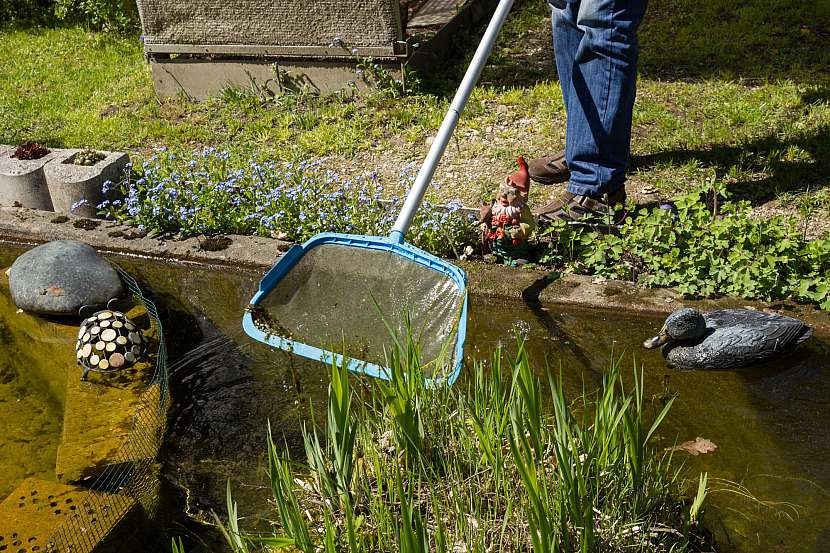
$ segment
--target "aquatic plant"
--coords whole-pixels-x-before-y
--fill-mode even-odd
[[[98,206],[102,213],[120,222],[139,226],[149,231],[177,233],[184,235],[220,233],[268,236],[299,242],[325,231],[377,235],[388,234],[399,210],[400,200],[396,197],[383,201],[384,185],[376,174],[348,178],[326,169],[322,161],[281,162],[250,159],[243,163],[232,162],[228,153],[209,148],[185,160],[170,152],[160,151],[144,162],[139,178],[130,178],[117,186],[123,199],[107,200]],[[460,211],[460,204],[454,202],[442,210],[426,201],[417,214],[407,238],[409,242],[438,255],[455,256],[477,235],[472,218]],[[415,179],[411,171],[406,171],[400,176],[406,182]]]
[[[655,444],[655,436],[672,403],[658,399],[653,417],[636,368],[633,389],[624,384],[619,361],[612,364],[597,394],[584,392],[575,404],[568,400],[559,381],[549,378],[551,398],[549,402],[519,340],[513,357],[497,351],[489,366],[475,362],[468,389],[440,385],[426,386],[413,342],[395,342],[392,367],[400,373],[399,381],[379,385],[351,377],[366,393],[353,393],[347,371],[333,364],[325,435],[309,451],[308,465],[294,464],[278,453],[269,432],[268,455],[275,514],[273,539],[290,538],[299,551],[410,551],[415,552],[504,551],[710,551],[700,526],[706,494],[706,480],[694,479],[697,495],[684,483],[684,469],[671,462],[672,453]]]

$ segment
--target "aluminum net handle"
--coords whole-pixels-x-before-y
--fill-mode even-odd
[[[487,60],[501,28],[513,4],[513,0],[500,0],[457,91],[414,182],[413,187],[407,195],[401,211],[390,234],[390,238],[396,242],[401,243],[422,201],[423,197],[463,110]]]

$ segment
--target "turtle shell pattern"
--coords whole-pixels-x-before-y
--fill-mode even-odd
[[[87,373],[91,370],[101,372],[114,372],[132,366],[147,350],[147,340],[140,328],[123,313],[111,310],[103,310],[95,313],[81,323],[76,344],[76,356],[78,364],[84,368],[82,378],[86,378]]]

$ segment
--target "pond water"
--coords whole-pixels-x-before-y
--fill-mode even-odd
[[[50,362],[39,354],[44,352],[38,345],[46,341],[62,341],[62,337],[52,333],[46,325],[34,325],[18,314],[9,296],[5,277],[0,275],[0,369],[0,466],[0,502],[26,477],[36,477],[48,480],[55,480],[55,462],[63,417],[61,405],[62,399],[55,393],[60,387],[52,387],[43,371],[34,370],[35,366],[42,366]],[[0,268],[5,267],[0,259]]]
[[[657,351],[642,350],[640,343],[659,328],[663,318],[612,312],[532,305],[472,297],[466,351],[467,358],[487,359],[499,343],[510,349],[516,324],[527,334],[527,350],[539,371],[561,371],[567,388],[573,392],[598,385],[613,356],[622,356],[629,373],[634,363],[644,371],[646,395],[678,394],[662,434],[666,446],[703,436],[718,445],[716,452],[695,457],[680,454],[691,472],[708,471],[710,478],[710,521],[722,551],[820,552],[830,540],[830,344],[819,335],[782,360],[742,371],[684,372],[668,369]],[[270,419],[276,440],[295,452],[303,450],[298,420],[310,418],[310,410],[324,407],[328,380],[323,365],[272,351],[246,337],[240,327],[241,312],[255,289],[261,274],[234,270],[219,270],[122,257],[117,261],[155,293],[165,322],[172,362],[173,408],[163,456],[168,478],[187,489],[186,508],[193,516],[209,519],[211,509],[222,509],[226,479],[231,478],[240,509],[249,525],[267,509],[264,448],[265,421]],[[729,491],[718,478],[742,484],[755,500]],[[173,518],[170,531],[181,534],[195,531]],[[0,253],[0,266],[9,264],[17,250]]]

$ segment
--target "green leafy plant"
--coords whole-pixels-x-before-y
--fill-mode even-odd
[[[405,337],[394,337],[395,345],[390,353],[389,364],[391,368],[388,381],[380,379],[376,384],[378,392],[390,422],[398,450],[407,453],[409,459],[418,460],[425,452],[426,436],[424,422],[424,408],[423,403],[425,384],[423,368],[421,364],[420,347],[410,331]],[[407,318],[406,328],[412,328]]]
[[[606,278],[633,280],[650,287],[674,286],[685,295],[693,297],[728,295],[769,301],[786,297],[816,305],[830,311],[830,238],[807,241],[792,219],[777,216],[766,218],[753,216],[748,201],[730,202],[723,184],[712,181],[676,200],[676,213],[669,209],[643,209],[622,224],[617,233],[605,233],[590,227],[555,223],[546,232],[552,243],[542,262],[562,267],[567,271],[599,275]]]
[[[97,30],[125,34],[139,28],[139,22],[137,6],[135,0],[55,0],[54,11],[57,18],[61,20],[80,21]]]
[[[708,473],[701,473],[700,476],[697,492],[690,508],[690,515],[689,519],[691,524],[697,524],[699,519],[701,508],[707,495],[707,491]]]
[[[333,47],[337,46],[349,52],[356,64],[356,74],[367,83],[382,93],[395,98],[400,98],[417,92],[421,82],[414,71],[405,64],[400,64],[400,78],[396,77],[389,69],[376,61],[373,57],[360,54],[359,48],[348,46],[340,37],[335,37],[330,46]]]
[[[287,459],[280,458],[273,440],[269,421],[267,435],[268,473],[272,495],[282,527],[297,548],[306,553],[311,553],[314,549],[307,524],[293,490],[294,485],[293,474]],[[227,539],[232,542],[232,538],[228,534]],[[230,498],[230,487],[227,492]]]
[[[21,22],[33,24],[41,24],[50,22],[52,14],[52,0],[0,0],[0,27],[4,24]]]
[[[171,549],[172,553],[185,553],[185,549],[181,537],[176,538],[174,537],[171,541]]]
[[[324,492],[327,499],[339,507],[351,504],[351,489],[354,470],[354,451],[356,428],[351,411],[352,393],[349,385],[348,370],[345,364],[339,365],[332,363],[331,368],[332,381],[329,386],[329,403],[327,414],[326,434],[327,438],[326,445],[322,445],[315,428],[311,431],[303,430],[303,436],[307,458],[317,480],[317,484]]]

